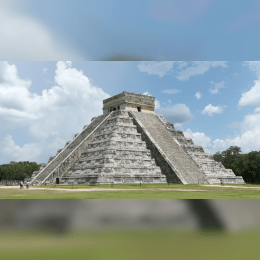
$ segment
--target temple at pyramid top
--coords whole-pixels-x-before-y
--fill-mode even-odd
[[[128,111],[149,112],[154,113],[155,105],[155,97],[154,97],[147,95],[133,93],[125,91],[121,93],[112,97],[103,100],[103,114],[107,114],[113,111],[119,110]]]

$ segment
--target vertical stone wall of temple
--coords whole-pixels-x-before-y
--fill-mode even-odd
[[[103,103],[103,113],[106,114],[112,111],[120,110],[127,111],[132,111],[147,112],[154,113],[155,103],[155,98],[151,96],[126,92],[126,91],[122,93],[104,100]]]

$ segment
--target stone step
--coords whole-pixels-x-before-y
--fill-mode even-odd
[[[161,169],[155,166],[131,166],[131,168],[127,167],[123,168],[121,166],[107,167],[100,166],[96,166],[94,167],[83,167],[79,169],[73,168],[68,171],[68,175],[67,173],[66,176],[70,176],[72,174],[89,174],[94,171],[97,172],[118,172],[116,173],[128,172],[145,173],[143,172],[152,173],[161,174]]]
[[[185,144],[186,140],[184,140],[184,137],[173,137],[177,139],[178,143],[187,153],[193,160],[199,168],[204,174],[206,176],[212,180],[212,178],[217,178],[218,173],[221,176],[228,174],[230,176],[235,176],[232,170],[227,171],[223,165],[219,162],[215,161],[212,155],[207,154],[205,154],[201,146],[198,151],[195,145]],[[187,147],[191,147],[188,150]],[[166,128],[168,131],[167,127]]]
[[[66,185],[70,185],[75,184],[73,185],[87,184],[92,185],[109,184],[114,183],[112,184],[131,183],[135,184],[144,183],[166,183],[166,177],[161,175],[156,175],[152,176],[149,174],[148,176],[144,175],[140,175],[136,174],[137,175],[132,175],[123,174],[116,176],[112,175],[100,176],[93,174],[92,176],[80,177],[65,177],[62,180],[61,184]]]
[[[129,118],[125,117],[114,117],[110,118],[107,122],[107,125],[117,124],[121,125],[119,124],[132,124],[132,120],[129,116]]]
[[[123,119],[128,121],[128,125],[125,124],[121,126],[110,126],[111,122],[119,122],[118,118],[122,120],[122,115],[115,113],[111,120],[107,120],[107,124],[102,127],[100,132],[96,136],[84,152],[82,152],[81,156],[71,168],[67,172],[65,176],[69,178],[80,176],[98,174],[105,175],[113,173],[114,174],[136,174],[149,175],[153,176],[156,175],[164,178],[166,183],[165,176],[162,175],[161,170],[156,164],[154,159],[151,157],[151,153],[147,148],[145,142],[141,140],[141,135],[137,131],[137,127],[133,124],[133,120],[129,117],[128,113],[124,113]],[[125,132],[126,129],[131,129],[131,134]],[[96,178],[99,180],[100,176]],[[117,131],[121,129],[121,132]]]
[[[178,137],[185,137],[182,131],[178,130],[173,130],[167,129],[168,131],[171,135],[172,136],[177,138]]]
[[[175,140],[176,138],[178,142],[182,145],[182,144],[189,145],[194,145],[193,141],[191,140],[193,139],[182,137],[175,137]]]
[[[204,152],[205,153],[197,152],[188,152],[189,155],[194,158],[203,159],[207,158],[212,159],[214,160],[213,156],[210,154],[208,154]]]
[[[48,163],[49,164],[56,156],[53,156],[49,158]]]
[[[205,177],[199,170],[192,160],[188,156],[174,140],[167,130],[165,128],[161,122],[157,118],[157,117],[152,114],[141,113],[135,112],[130,112],[138,119],[165,155],[177,171],[185,181],[187,183],[198,183],[199,180],[201,184],[202,183],[208,183]],[[180,131],[175,131],[175,133],[184,134]]]
[[[130,172],[137,174],[158,174],[162,176],[161,169],[156,165],[155,161],[151,156],[151,152],[146,147],[146,143],[141,140],[141,135],[137,132],[137,128],[133,124],[133,120],[129,120],[128,126],[111,126],[108,124],[104,126],[93,141],[89,145],[87,149],[81,154],[81,158],[75,163],[75,165],[68,170],[66,177],[79,176],[95,174],[108,174],[112,172],[128,174]],[[125,130],[131,128],[131,134],[126,134]],[[129,119],[129,114],[125,112],[124,119]],[[115,122],[118,122],[116,114],[112,117]],[[120,133],[118,134],[117,130],[124,130]],[[104,132],[105,129],[111,132]],[[120,114],[117,117],[122,118]],[[110,119],[107,123],[111,123]],[[124,138],[121,138],[123,134]]]
[[[56,154],[56,156],[60,153],[63,149],[59,149]]]
[[[133,140],[133,141],[137,141],[142,142],[141,138],[141,134],[136,133],[136,134],[121,133],[115,132],[105,133],[99,134],[95,137],[94,142],[97,141],[101,141],[110,140],[108,139],[112,140],[115,139],[113,140],[123,141],[127,138]]]
[[[193,152],[193,151],[197,152],[201,152],[203,153],[204,151],[202,147],[203,146],[198,146],[187,144],[189,145],[183,144],[180,146],[186,151]]]
[[[106,142],[102,142],[90,144],[88,146],[88,150],[91,151],[95,151],[100,149],[104,149],[105,146],[108,150],[109,148],[111,149],[115,148],[115,147],[120,149],[123,148],[131,150],[144,150],[146,149],[146,145],[145,143],[133,142],[125,142],[110,141]]]
[[[107,159],[91,160],[85,161],[85,162],[80,164],[80,169],[83,169],[87,168],[91,166],[100,167],[116,167],[119,165],[127,165],[129,169],[130,168],[135,167],[140,167],[138,166],[142,165],[145,167],[152,166],[156,166],[156,165],[155,161],[151,159],[145,160],[126,160],[126,159],[122,161],[121,159],[115,160],[117,159],[105,158]],[[77,168],[78,168],[78,166],[74,166],[70,169]]]
[[[92,158],[100,158],[98,157],[109,158],[111,157],[116,158],[140,158],[151,158],[151,152],[147,149],[145,149],[141,151],[132,150],[122,149],[115,150],[114,148],[112,149],[105,149],[103,148],[102,150],[94,151],[88,151],[83,152],[79,161],[81,161],[87,158],[91,159]]]
[[[134,127],[128,126],[124,126],[116,125],[118,126],[114,126],[104,127],[101,132],[102,134],[103,135],[111,133],[117,133],[121,134],[122,133],[129,134],[133,134],[137,133],[136,126]]]
[[[59,176],[62,176],[73,163],[78,158],[76,158],[72,156],[68,157],[72,152],[76,152],[76,151],[79,147],[79,145],[87,138],[91,138],[90,134],[92,135],[94,130],[102,123],[104,123],[105,118],[110,118],[108,117],[112,116],[113,112],[111,114],[107,115],[102,115],[96,118],[85,128],[84,128],[80,134],[70,142],[67,142],[64,149],[51,161],[47,164],[47,165],[32,181],[32,183],[37,181],[40,182],[44,181],[49,175],[53,173],[53,171],[58,172]],[[69,160],[66,163],[65,160]]]

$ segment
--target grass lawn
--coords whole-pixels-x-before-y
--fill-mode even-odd
[[[227,233],[216,235],[200,235],[194,232],[181,232],[165,230],[159,230],[143,231],[134,230],[114,231],[95,231],[83,232],[79,234],[73,233],[65,235],[45,234],[30,234],[29,232],[17,234],[9,233],[0,233],[0,241],[1,259],[75,259],[114,259],[112,260],[123,259],[149,260],[158,259],[207,259],[216,260],[221,259],[236,260],[245,259],[247,255],[251,259],[258,259],[260,254],[260,249],[258,245],[260,238],[260,234],[247,232],[237,233]]]
[[[201,185],[161,184],[142,184],[142,187],[138,184],[123,184],[121,185],[113,185],[113,189],[110,185],[94,186],[84,186],[80,185],[76,186],[64,186],[54,187],[50,186],[32,187],[28,190],[24,189],[22,190],[15,188],[0,188],[0,199],[260,199],[260,186],[256,185],[241,185],[241,187],[248,187],[248,189],[235,187],[240,185],[232,185],[232,187],[222,187],[218,185],[211,187]]]

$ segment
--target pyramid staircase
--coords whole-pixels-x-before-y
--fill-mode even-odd
[[[67,171],[77,160],[88,145],[93,139],[100,128],[101,128],[108,118],[112,116],[114,112],[93,118],[91,123],[83,128],[82,132],[75,136],[71,142],[67,142],[64,148],[59,150],[55,157],[51,157],[48,163],[45,167],[41,167],[41,171],[33,173],[30,183],[32,185],[40,185],[44,183],[50,183],[58,178],[61,179],[62,177]]]
[[[222,178],[226,184],[246,184],[241,176],[236,176],[231,169],[227,169],[223,166],[221,162],[215,161],[212,155],[204,152],[202,146],[195,146],[191,138],[185,138],[183,132],[179,130],[175,130],[173,124],[165,121],[163,117],[159,115],[156,115],[157,117],[165,128],[171,135],[176,142],[195,163],[200,170],[206,177],[210,184],[219,183]]]
[[[156,155],[158,165],[168,165],[169,167],[162,172],[170,176],[176,175],[179,180],[176,182],[180,183],[187,184],[197,183],[195,184],[207,184],[209,183],[207,179],[203,173],[194,162],[183,150],[176,142],[165,128],[161,122],[154,113],[149,113],[129,112],[134,119],[135,124],[139,126],[139,131],[143,134],[143,138],[147,140],[148,144],[150,141],[150,148]]]

